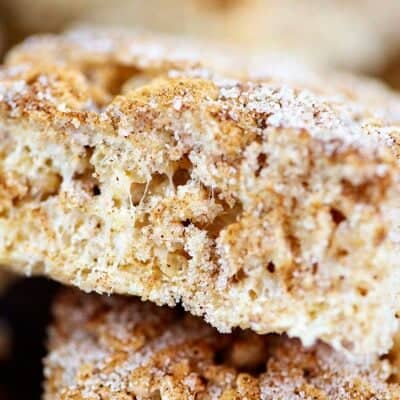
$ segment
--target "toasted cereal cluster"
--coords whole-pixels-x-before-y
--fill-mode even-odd
[[[273,335],[259,336],[248,331],[234,333],[227,335],[220,334],[200,320],[172,309],[162,308],[133,299],[82,294],[74,291],[66,291],[59,297],[54,308],[55,320],[50,330],[49,353],[45,361],[45,400],[62,399],[178,399],[224,400],[245,399],[300,399],[320,400],[331,399],[394,399],[400,397],[400,385],[388,382],[392,366],[387,360],[378,361],[368,366],[350,362],[327,346],[319,343],[308,349],[301,346],[298,340]]]
[[[399,256],[400,135],[399,98],[378,85],[351,78],[305,78],[288,78],[268,72],[255,78],[235,56],[168,39],[118,32],[83,31],[29,40],[10,54],[6,66],[0,70],[0,263],[26,273],[43,274],[86,290],[137,295],[159,304],[181,304],[193,314],[202,316],[224,333],[235,327],[250,328],[259,333],[284,332],[308,345],[320,339],[350,355],[363,356],[386,353],[397,330],[400,280]]]

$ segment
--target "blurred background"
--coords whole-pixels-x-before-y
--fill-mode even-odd
[[[224,42],[238,47],[243,55],[268,53],[279,54],[290,54],[296,60],[373,76],[400,90],[400,0],[112,0],[0,0],[0,58],[4,57],[8,49],[31,34],[59,32],[73,25],[86,24],[121,26],[199,38],[215,42]],[[11,278],[5,275],[0,277],[0,399],[39,399],[41,390],[41,359],[44,355],[45,327],[49,319],[50,302],[57,288],[57,284],[38,278],[32,280]]]
[[[199,37],[240,46],[243,52],[289,52],[299,58],[333,67],[338,67],[376,76],[386,80],[395,87],[400,85],[396,70],[400,65],[400,0],[144,0],[0,0],[0,22],[2,34],[3,51],[31,34],[47,32],[58,32],[73,24],[85,23],[114,25]]]

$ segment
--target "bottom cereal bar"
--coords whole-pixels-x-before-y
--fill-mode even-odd
[[[60,399],[114,399],[118,400],[139,399],[249,399],[400,399],[400,385],[392,382],[395,368],[388,360],[382,359],[368,366],[350,362],[324,344],[319,343],[310,348],[303,348],[297,340],[275,335],[257,335],[248,331],[236,331],[231,334],[221,334],[200,320],[179,310],[160,307],[134,299],[84,294],[71,290],[59,295],[54,308],[54,320],[49,336],[49,353],[45,361],[45,400]]]

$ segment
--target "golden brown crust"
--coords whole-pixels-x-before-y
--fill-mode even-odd
[[[190,399],[249,399],[311,399],[315,400],[336,399],[396,399],[400,394],[400,385],[387,383],[392,366],[386,361],[379,361],[368,366],[349,362],[327,346],[319,343],[308,349],[303,348],[298,341],[272,335],[261,336],[248,332],[238,332],[228,335],[221,335],[201,321],[176,310],[161,308],[132,299],[87,295],[73,291],[63,293],[57,301],[54,310],[54,322],[50,330],[49,353],[45,361],[45,400],[62,399],[128,399],[132,398],[181,400]]]
[[[201,315],[223,332],[237,326],[261,332],[286,332],[309,344],[320,338],[348,353],[366,356],[387,351],[399,323],[396,317],[400,276],[398,269],[399,127],[392,122],[398,120],[398,98],[384,89],[352,78],[323,85],[323,78],[311,81],[269,74],[265,79],[248,79],[245,65],[230,73],[234,59],[228,53],[214,58],[186,45],[122,32],[78,31],[55,37],[31,40],[8,56],[8,65],[0,71],[0,132],[2,136],[0,155],[0,261],[27,273],[42,273],[86,290],[137,295],[160,304],[181,304],[193,314]]]

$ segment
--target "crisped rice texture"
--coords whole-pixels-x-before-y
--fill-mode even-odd
[[[351,355],[368,357],[387,351],[397,330],[400,280],[399,259],[399,131],[399,99],[381,86],[341,75],[321,76],[310,72],[304,79],[281,71],[275,75],[270,65],[255,78],[239,56],[171,39],[112,31],[83,31],[30,40],[12,52],[0,74],[0,263],[26,273],[40,273],[87,290],[137,295],[160,304],[181,305],[225,332],[234,327],[250,328],[259,333],[283,332],[300,338],[306,346],[320,339]]]

